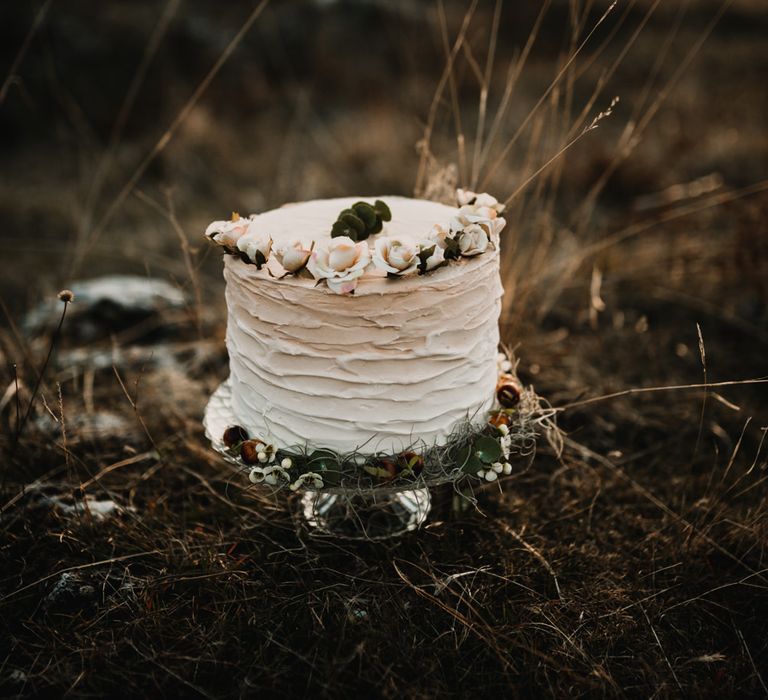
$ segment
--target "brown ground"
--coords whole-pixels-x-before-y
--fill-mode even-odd
[[[416,148],[444,62],[436,10],[405,2],[273,3],[121,205],[109,208],[251,10],[250,3],[169,2],[169,24],[149,62],[107,169],[99,166],[131,82],[164,8],[152,2],[96,3],[52,2],[0,104],[2,248],[2,439],[6,450],[0,490],[0,692],[11,696],[233,696],[244,695],[434,697],[446,695],[747,697],[768,694],[768,506],[766,502],[768,391],[760,384],[635,394],[571,408],[559,416],[569,444],[560,459],[544,446],[530,470],[481,491],[478,510],[452,507],[450,490],[441,493],[427,529],[384,545],[315,540],[296,522],[291,503],[244,490],[208,449],[199,422],[207,396],[226,375],[221,260],[199,240],[210,219],[318,196],[412,192],[418,164]],[[669,82],[720,6],[711,0],[661,4],[606,85],[586,121],[620,95],[615,112],[512,204],[506,236],[504,338],[517,352],[522,377],[555,406],[632,388],[737,380],[768,375],[768,197],[762,184],[768,171],[767,12],[763,2],[735,1],[678,80]],[[77,280],[119,271],[168,279],[187,294],[188,306],[145,319],[111,319],[91,332],[75,314],[66,320],[21,440],[14,449],[18,410],[26,411],[56,323],[37,331],[21,322],[29,308]],[[525,178],[528,154],[539,164],[563,142],[565,114],[577,115],[653,3],[621,2],[577,60],[578,80],[562,82],[486,187],[505,197]],[[542,94],[568,53],[571,19],[566,2],[552,3],[498,140],[497,153]],[[506,3],[490,104],[501,96],[508,61],[521,50],[538,10],[532,3]],[[38,9],[19,2],[0,23],[0,78],[5,78]],[[660,107],[629,157],[614,164],[622,134],[651,80],[646,106]],[[456,161],[449,87],[445,89],[431,148],[441,164]],[[473,135],[478,96],[466,52],[456,66],[464,130]],[[493,7],[482,1],[466,37],[483,67]],[[460,28],[464,6],[447,3],[451,42]],[[612,170],[594,207],[581,204],[608,167]],[[100,520],[92,503],[107,499],[119,509]]]

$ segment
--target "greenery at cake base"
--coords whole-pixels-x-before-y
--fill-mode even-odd
[[[351,493],[385,488],[401,490],[472,479],[490,482],[513,472],[513,465],[529,462],[535,452],[537,440],[543,434],[550,441],[559,439],[553,411],[545,406],[532,388],[521,389],[513,407],[498,406],[485,415],[485,421],[480,421],[478,416],[469,417],[454,429],[444,445],[428,445],[418,439],[398,453],[372,453],[352,452],[341,454],[328,449],[305,447],[281,448],[250,436],[239,425],[228,428],[224,437],[230,453],[253,484],[260,484],[276,490],[317,490]]]

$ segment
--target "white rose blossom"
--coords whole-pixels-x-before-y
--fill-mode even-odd
[[[239,214],[233,213],[232,218],[226,221],[214,221],[206,229],[205,236],[222,246],[235,247],[238,241],[246,232],[251,222],[249,218],[240,217]]]
[[[346,294],[354,292],[359,278],[371,262],[370,252],[365,242],[356,243],[350,238],[346,236],[338,236],[317,247],[311,255],[307,264],[307,268],[316,280],[325,279],[329,288],[337,294]]]
[[[311,246],[307,247],[305,243],[295,238],[288,243],[275,248],[274,253],[276,259],[288,273],[294,273],[299,271],[305,267],[311,255]]]
[[[462,256],[467,257],[471,257],[485,252],[489,245],[490,241],[485,229],[480,224],[471,224],[465,227],[458,237],[459,250]]]
[[[470,206],[475,209],[477,213],[490,218],[495,218],[504,211],[505,205],[498,202],[496,198],[487,193],[477,193],[467,190],[457,189],[457,201],[460,207]]]
[[[250,260],[256,264],[258,269],[267,262],[270,256],[272,241],[270,237],[255,229],[255,227],[249,227],[249,230],[241,236],[237,241],[237,248],[247,256]]]
[[[393,238],[383,237],[376,240],[372,261],[377,268],[384,270],[389,274],[399,276],[408,274],[416,271],[420,261],[418,256],[420,249],[416,242],[406,238]]]
[[[428,240],[436,245],[443,250],[445,250],[447,246],[446,239],[451,237],[451,233],[449,229],[436,223],[433,227],[428,235]]]
[[[444,250],[437,241],[429,240],[425,240],[419,243],[420,249],[419,256],[420,263],[419,268],[420,273],[425,273],[445,263]],[[427,252],[431,250],[432,251],[428,256]]]

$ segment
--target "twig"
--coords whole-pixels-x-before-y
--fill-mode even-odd
[[[209,71],[172,122],[142,161],[94,228],[85,239],[83,245],[77,254],[72,266],[72,274],[77,270],[86,252],[93,245],[132,191],[149,166],[154,160],[165,148],[172,139],[178,129],[185,121],[216,76],[243,39],[270,0],[261,0],[232,39]]]
[[[59,293],[58,297],[64,304],[62,313],[55,331],[51,339],[46,357],[39,373],[30,398],[28,406],[23,419],[17,429],[13,446],[11,453],[11,460],[15,456],[22,434],[31,414],[33,406],[49,363],[52,356],[55,344],[61,332],[66,315],[67,309],[73,298],[72,292],[68,290],[63,290]]]
[[[707,389],[721,387],[746,385],[763,384],[768,383],[768,377],[751,379],[683,385],[674,385],[636,388],[632,388],[617,392],[574,402],[558,407],[553,407],[552,411],[563,412],[572,408],[630,395],[668,391],[676,391],[688,389]]]

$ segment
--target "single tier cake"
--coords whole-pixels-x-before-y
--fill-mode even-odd
[[[444,443],[456,426],[468,420],[483,424],[494,401],[497,378],[498,321],[503,290],[500,282],[498,246],[502,207],[491,196],[459,191],[459,207],[400,197],[326,199],[293,204],[245,219],[234,214],[231,220],[212,223],[206,235],[225,248],[226,299],[228,310],[227,337],[233,414],[249,433],[283,449],[326,448],[341,453],[392,452]]]

